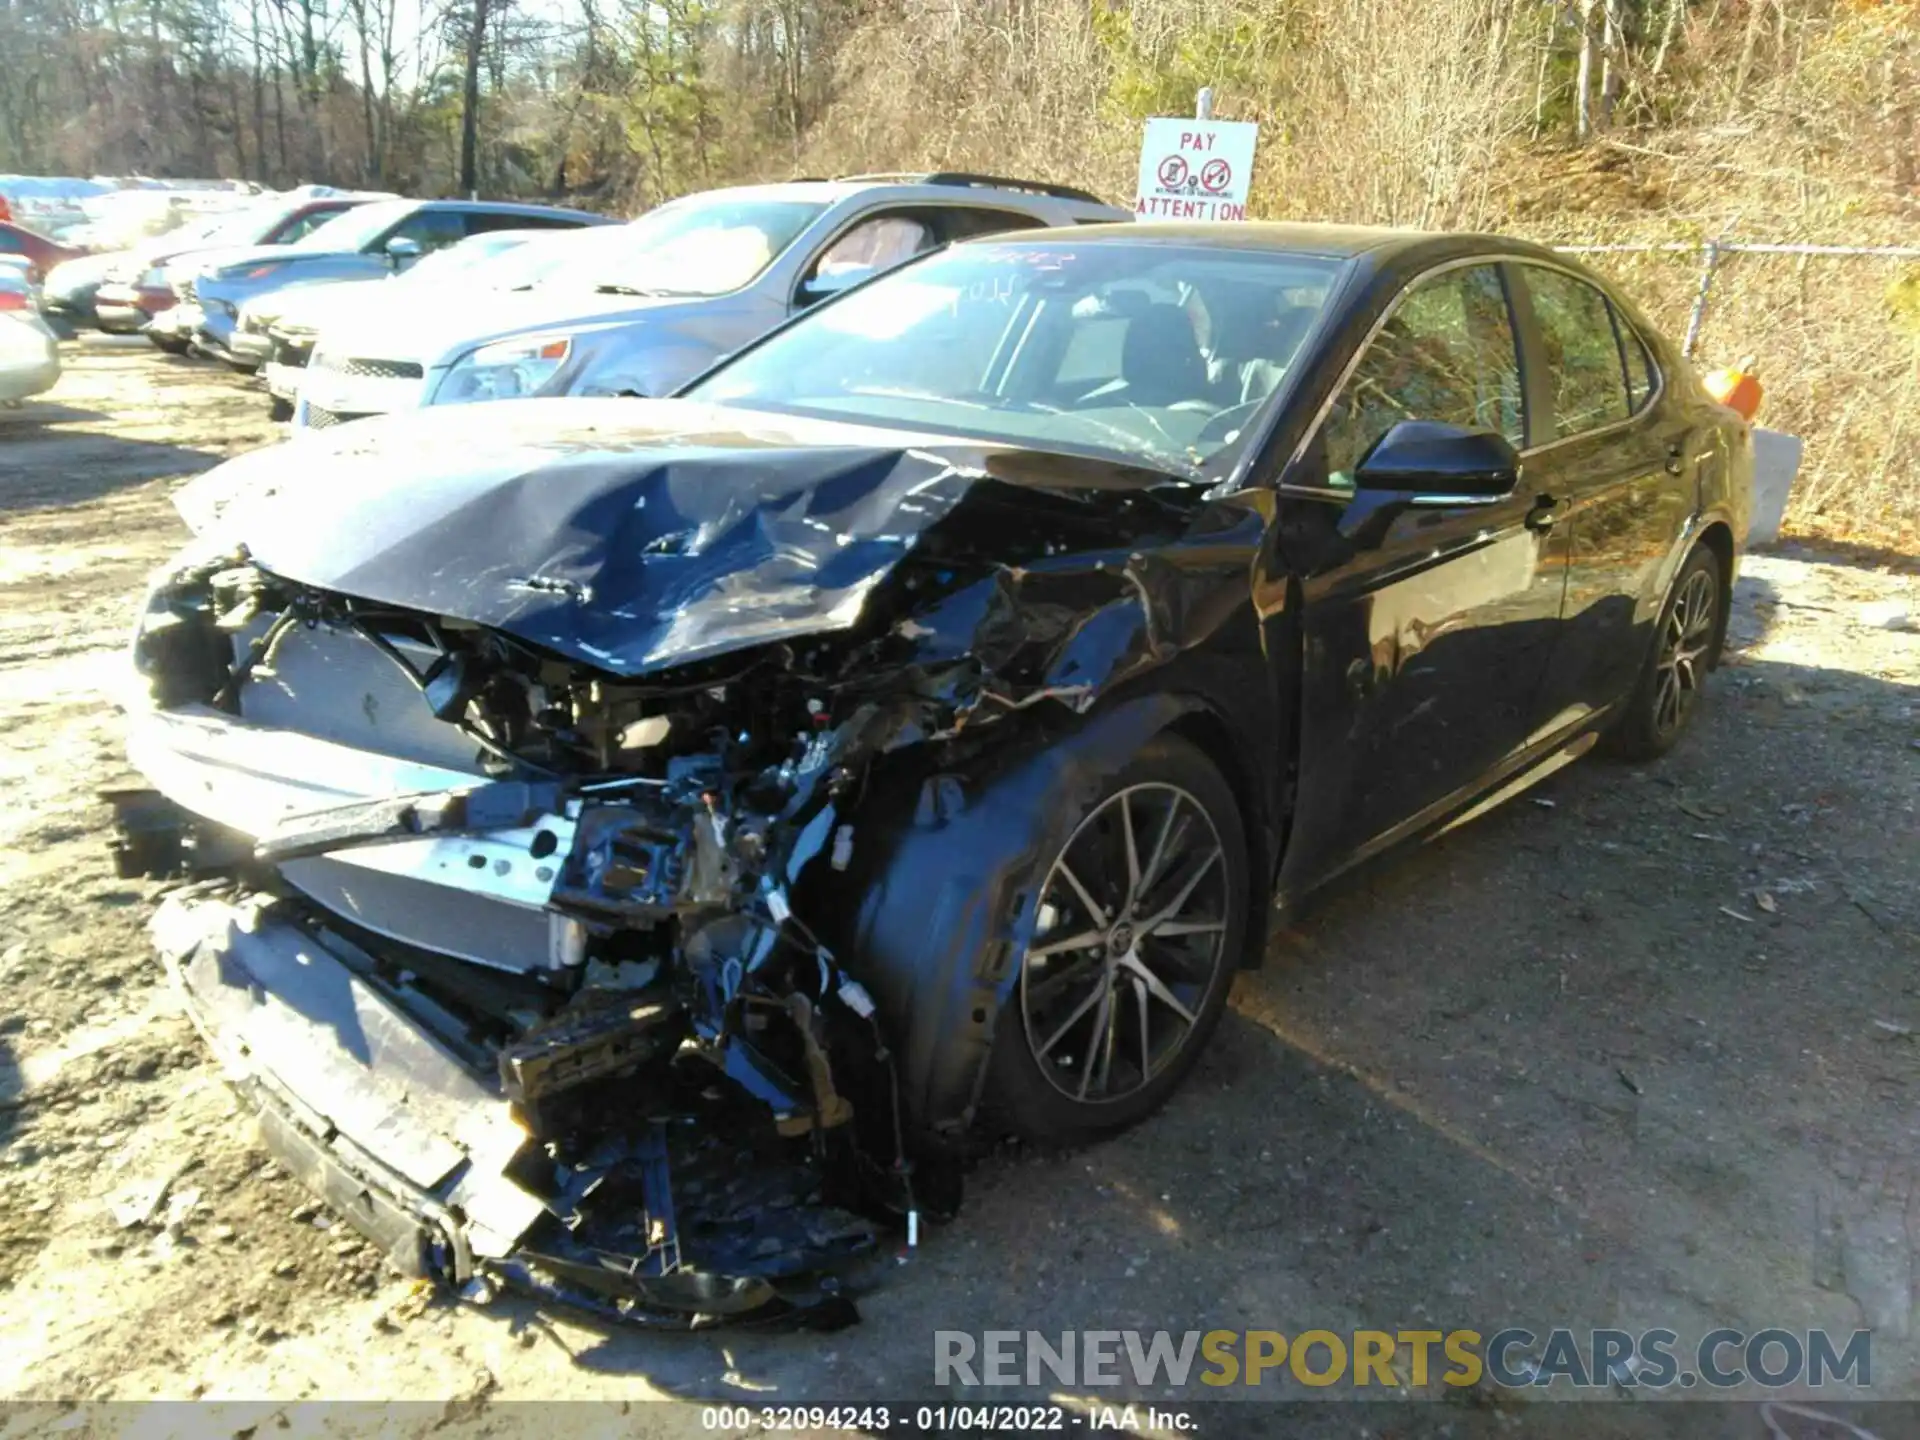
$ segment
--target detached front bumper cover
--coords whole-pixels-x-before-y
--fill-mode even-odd
[[[875,1247],[872,1223],[821,1198],[822,1169],[781,1154],[780,1139],[731,1123],[729,1099],[684,1092],[634,1108],[583,1145],[535,1140],[499,1081],[480,1072],[384,990],[364,951],[294,907],[217,882],[183,888],[165,900],[153,922],[156,943],[194,1021],[234,1082],[258,1107],[263,1135],[273,1155],[406,1272],[481,1294],[489,1281],[625,1322],[678,1330],[742,1321],[834,1329],[858,1318],[836,1275]],[[669,1007],[622,998],[624,1030],[642,1035]],[[526,1074],[527,1046],[500,1066]]]

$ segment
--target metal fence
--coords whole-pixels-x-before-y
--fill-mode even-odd
[[[1702,241],[1643,244],[1595,244],[1553,245],[1554,250],[1571,254],[1672,254],[1697,253],[1703,256],[1697,288],[1682,347],[1684,356],[1691,358],[1704,322],[1714,279],[1724,257],[1736,254],[1761,254],[1812,257],[1848,256],[1920,261],[1920,246],[1848,246],[1820,244],[1745,242],[1711,239]]]
[[[1855,245],[1735,240],[1724,235],[1700,240],[1567,243],[1552,247],[1587,261],[1622,285],[1656,325],[1683,338],[1684,353],[1709,367],[1752,355],[1765,392],[1760,423],[1804,440],[1803,462],[1792,491],[1786,529],[1801,537],[1860,542],[1882,551],[1920,554],[1920,244]]]

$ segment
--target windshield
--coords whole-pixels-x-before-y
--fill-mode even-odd
[[[249,210],[236,215],[232,214],[191,220],[177,227],[161,238],[165,245],[209,243],[214,244],[251,244],[250,237],[260,228],[252,216],[256,212]]]
[[[557,234],[552,231],[496,231],[467,239],[423,256],[408,270],[393,278],[395,283],[436,285],[458,277],[465,283],[508,289],[525,282],[519,277],[540,267],[539,258],[528,256],[527,251],[541,252],[542,246],[534,241],[551,241]]]
[[[1249,423],[1289,370],[1327,300],[1340,262],[1294,253],[1111,242],[1077,245],[1064,241],[960,246],[882,277],[771,337],[687,392],[695,398],[756,408],[927,429],[1043,448],[1094,451],[1181,474],[1198,474],[1242,441]]]
[[[469,267],[461,278],[467,283],[498,290],[525,290],[563,278],[590,252],[594,242],[615,227],[582,227],[575,229],[534,232],[512,232],[520,237],[517,243],[480,258],[482,262]]]
[[[303,251],[359,252],[415,208],[415,202],[403,201],[369,203],[354,207],[316,227],[286,248]]]
[[[805,201],[752,200],[700,195],[667,204],[626,225],[599,230],[594,246],[552,277],[555,284],[580,285],[609,292],[652,295],[711,296],[736,290],[753,281],[825,208],[823,204]]]
[[[292,206],[251,206],[237,213],[218,218],[201,234],[190,238],[207,241],[210,248],[229,246],[249,246],[261,243],[290,211]],[[184,234],[191,234],[186,227],[181,227]]]

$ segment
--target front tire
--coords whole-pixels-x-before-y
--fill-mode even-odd
[[[1702,544],[1690,554],[1676,578],[1656,629],[1653,646],[1635,689],[1609,739],[1608,749],[1624,760],[1649,760],[1665,754],[1681,739],[1697,708],[1723,627],[1721,563],[1715,551]]]
[[[278,396],[270,396],[269,401],[269,420],[275,422],[289,422],[294,418],[294,403]]]
[[[1243,823],[1231,789],[1205,756],[1180,737],[1162,734],[1108,779],[1040,876],[1033,938],[997,1032],[988,1078],[989,1111],[1004,1128],[1047,1145],[1083,1143],[1130,1127],[1157,1109],[1183,1080],[1217,1026],[1246,938],[1250,873]]]

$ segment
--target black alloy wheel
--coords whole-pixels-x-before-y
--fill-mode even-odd
[[[1667,752],[1680,739],[1697,709],[1722,628],[1721,564],[1715,552],[1702,544],[1690,554],[1675,581],[1655,632],[1653,649],[1640,680],[1610,738],[1610,749],[1627,759],[1652,759]]]
[[[1038,893],[1034,930],[995,1048],[993,1099],[1004,1123],[1032,1139],[1069,1144],[1126,1128],[1159,1106],[1194,1062],[1219,1018],[1244,941],[1249,870],[1242,825],[1231,791],[1205,756],[1177,737],[1161,736],[1110,780],[1048,865]]]

